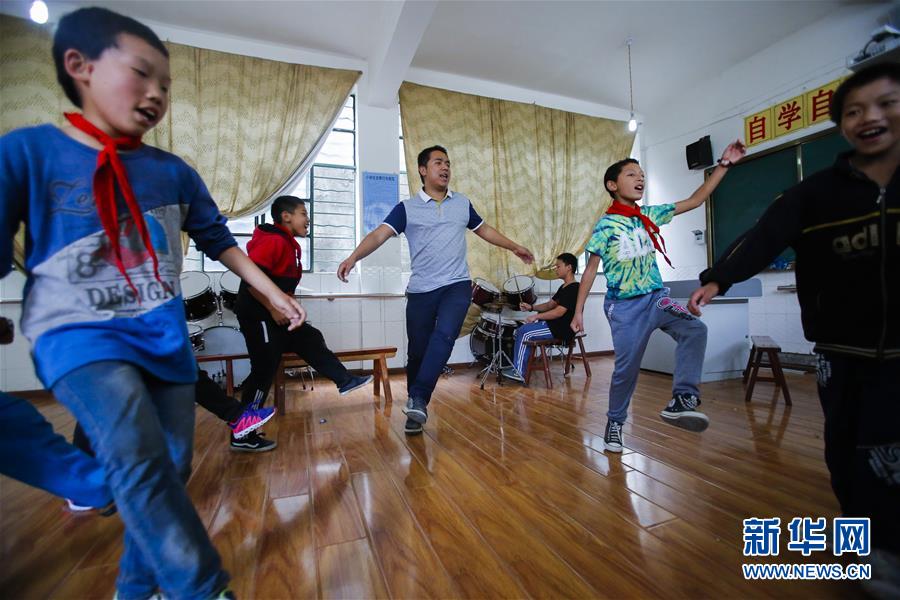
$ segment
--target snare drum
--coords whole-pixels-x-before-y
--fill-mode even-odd
[[[194,352],[200,351],[204,349],[204,333],[201,326],[191,323],[187,323],[188,333],[191,345]]]
[[[187,271],[182,273],[180,277],[182,293],[184,299],[186,318],[191,321],[200,320],[209,316],[217,311],[216,297],[212,289],[210,278],[206,273],[197,271]]]
[[[237,275],[230,271],[226,271],[222,273],[219,281],[220,293],[223,308],[234,311],[234,308],[241,280]]]
[[[513,338],[516,330],[520,324],[515,320],[504,317],[495,313],[482,313],[479,322],[477,326],[490,335],[498,335],[498,330],[501,337],[506,337]]]
[[[534,279],[530,276],[524,275],[517,275],[509,278],[504,284],[503,287],[506,303],[517,310],[522,302],[532,305],[537,302],[537,297],[534,291],[535,283]]]
[[[482,278],[476,278],[473,280],[472,297],[472,302],[477,305],[482,307],[492,303],[496,303],[500,301],[501,293],[494,285]]]
[[[472,330],[469,339],[470,350],[477,361],[490,362],[495,352],[496,338],[492,334],[485,331],[478,325],[475,325]],[[500,342],[501,348],[509,357],[513,356],[514,337],[501,337]]]
[[[194,353],[198,356],[205,356],[221,354],[246,354],[248,350],[243,336],[239,330],[228,326],[218,325],[207,329],[203,331],[204,348]],[[249,359],[232,360],[233,370],[233,383],[235,387],[239,387],[250,373],[251,368]],[[201,363],[203,369],[211,374],[220,372],[224,374],[226,370],[226,361],[211,361]]]

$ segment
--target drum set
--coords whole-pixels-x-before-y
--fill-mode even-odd
[[[234,308],[241,279],[230,271],[223,272],[217,279],[218,292],[214,290],[213,281],[208,273],[197,271],[184,271],[180,277],[190,341],[195,355],[204,356],[223,354],[246,354],[247,350],[244,338],[240,331],[234,312]],[[250,373],[250,359],[233,360],[233,378],[235,387],[239,387]],[[224,385],[226,365],[224,361],[209,361],[202,366],[210,373],[210,377],[220,385]]]
[[[487,364],[480,373],[482,390],[489,374],[496,374],[498,385],[502,385],[502,369],[509,367],[515,369],[512,359],[516,329],[522,324],[529,313],[519,310],[520,303],[534,304],[537,300],[534,277],[525,275],[515,275],[506,280],[501,290],[483,278],[473,279],[472,302],[481,308],[482,312],[479,321],[473,328],[469,336],[470,350],[476,360]]]

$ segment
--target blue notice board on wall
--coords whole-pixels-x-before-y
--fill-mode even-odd
[[[379,226],[391,210],[399,201],[399,191],[398,174],[392,173],[363,172],[363,235],[367,234]]]

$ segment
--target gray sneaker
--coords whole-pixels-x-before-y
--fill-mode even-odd
[[[427,420],[427,404],[423,399],[409,397],[406,407],[402,409],[403,413],[407,415],[408,419],[416,422],[423,426]]]
[[[501,370],[501,375],[506,378],[514,381],[519,382],[524,384],[525,380],[523,376],[516,371],[514,367],[506,367]]]
[[[417,435],[423,433],[423,425],[415,421],[411,418],[408,418],[405,426],[404,433],[408,435]]]
[[[374,378],[372,374],[367,376],[352,376],[338,388],[341,396],[348,394],[357,389],[372,382]]]

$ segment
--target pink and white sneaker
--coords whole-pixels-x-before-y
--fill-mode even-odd
[[[275,407],[266,407],[258,409],[249,408],[235,421],[228,424],[232,431],[234,438],[239,439],[243,438],[263,425],[267,422],[274,416],[276,411]]]

